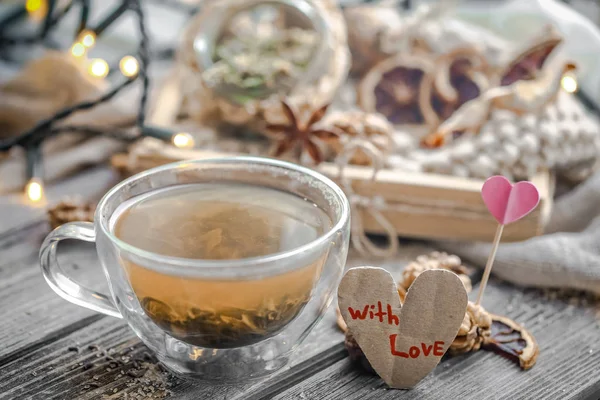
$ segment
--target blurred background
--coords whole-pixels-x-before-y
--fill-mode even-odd
[[[140,1],[85,0],[5,0],[0,3],[0,193],[5,195],[0,201],[14,211],[1,222],[8,227],[24,213],[45,213],[45,207],[73,194],[94,200],[116,179],[156,165],[158,159],[174,161],[179,157],[165,156],[165,148],[147,140],[133,152],[131,144],[141,137],[151,137],[174,147],[275,156],[310,165],[334,161],[357,127],[379,149],[386,168],[478,179],[500,173],[515,180],[531,179],[544,171],[566,177],[567,189],[584,180],[592,173],[599,144],[597,116],[600,99],[600,74],[596,73],[600,54],[600,3],[586,0],[428,1],[404,0],[315,2],[317,11],[330,19],[320,37],[332,53],[317,60],[322,64],[297,86],[306,86],[303,92],[286,91],[291,103],[298,99],[333,104],[324,124],[343,130],[341,142],[323,150],[317,161],[302,151],[276,155],[264,125],[281,118],[281,110],[261,97],[245,103],[212,86],[206,65],[216,61],[213,43],[224,30],[215,23],[232,8],[261,3],[254,1]],[[463,121],[458,111],[469,99],[475,108],[486,86],[493,86],[499,70],[513,64],[517,80],[534,80],[551,52],[552,58],[576,67],[576,71],[547,71],[550,81],[553,73],[563,89],[541,80],[536,90],[548,90],[547,96],[559,96],[542,112],[529,105],[517,113],[498,112],[483,121]],[[453,56],[450,83],[459,93],[459,102],[433,96],[431,103],[433,118],[413,113],[425,64],[438,66]],[[112,168],[89,195],[76,188],[54,192],[51,183],[110,160]],[[460,62],[472,63],[471,55],[490,65],[483,87],[468,68],[460,67]],[[394,55],[407,54],[420,66],[386,65]],[[378,91],[394,91],[395,104],[382,105]],[[352,164],[368,166],[371,162],[363,156],[351,159]],[[424,75],[443,83],[443,74],[430,72]],[[454,57],[454,51],[467,48],[474,54]],[[529,77],[525,71],[528,63],[537,63]],[[287,0],[280,3],[293,7],[304,2]],[[375,55],[363,53],[361,48],[376,48]],[[538,47],[547,53],[536,60]],[[473,139],[452,140],[462,135]],[[542,31],[552,25],[554,33]],[[234,31],[245,23],[236,22]]]

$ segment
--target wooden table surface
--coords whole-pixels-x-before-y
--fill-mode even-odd
[[[540,347],[538,362],[531,370],[523,372],[513,362],[491,353],[483,351],[445,360],[414,390],[390,390],[378,377],[368,373],[350,361],[343,344],[343,335],[335,324],[335,314],[333,308],[299,347],[289,366],[262,380],[230,386],[216,386],[197,381],[184,380],[169,373],[155,363],[151,354],[124,321],[95,313],[67,302],[54,293],[43,279],[38,262],[39,246],[49,230],[44,208],[25,205],[20,194],[0,196],[0,399],[245,399],[445,399],[600,399],[600,349],[599,302],[583,295],[566,297],[531,289],[518,288],[492,279],[483,302],[484,307],[495,314],[506,315],[526,326],[536,338]],[[106,291],[106,283],[92,244],[63,242],[58,251],[64,268],[89,287]],[[94,199],[119,180],[106,166],[91,169],[47,187],[48,203],[52,204],[67,195],[81,194]],[[164,7],[157,10],[147,8],[155,48],[172,44],[179,33],[172,26],[184,26],[185,18]],[[396,259],[387,261],[362,260],[351,253],[348,266],[369,265],[384,266],[397,275],[410,260],[435,249],[425,243],[403,242],[400,253]],[[122,24],[111,31],[97,47],[100,57],[130,52],[136,45],[132,24]],[[94,1],[94,13],[100,14],[110,7],[112,0]],[[476,291],[479,273],[472,277]],[[110,51],[101,52],[105,41]]]
[[[263,380],[231,386],[215,386],[196,381],[184,380],[170,374],[154,362],[152,355],[122,320],[98,314],[65,301],[53,292],[43,279],[38,262],[39,245],[49,230],[43,209],[24,205],[20,195],[0,196],[0,347],[0,399],[150,399],[154,398],[201,399],[479,399],[600,399],[600,331],[596,303],[591,297],[579,296],[563,297],[536,290],[517,288],[492,279],[484,300],[484,306],[493,313],[506,315],[525,325],[535,336],[541,348],[537,366],[525,373],[509,360],[485,351],[445,360],[415,389],[407,391],[391,390],[377,377],[366,372],[351,362],[343,345],[343,334],[338,330],[332,309],[302,344],[288,367]],[[101,289],[106,284],[92,244],[65,242],[58,251],[64,268],[88,286]],[[96,196],[118,180],[106,166],[85,171],[48,188],[48,200],[51,204],[67,194],[80,193]],[[348,265],[368,264],[384,266],[397,274],[407,262],[433,249],[425,243],[404,242],[398,259],[384,262],[361,260],[352,254]]]

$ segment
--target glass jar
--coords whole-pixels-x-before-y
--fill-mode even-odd
[[[260,122],[267,111],[279,106],[278,101],[282,96],[294,98],[301,103],[305,100],[316,101],[322,104],[330,102],[347,76],[350,62],[344,19],[335,1],[329,0],[220,0],[205,2],[201,11],[188,26],[179,53],[181,64],[181,86],[189,113],[202,119],[213,118],[218,122],[227,122],[239,125]],[[276,40],[282,35],[272,33],[284,31],[288,38],[295,39],[307,47],[301,40],[309,41],[312,51],[301,51],[306,56],[299,60],[293,59],[299,52],[290,52],[284,57],[277,49],[277,57],[269,58],[264,68],[254,65],[263,62],[259,53],[251,54],[247,47],[237,52],[225,62],[217,62],[224,47],[217,47],[229,38],[237,38],[250,46],[254,44],[255,35],[269,45],[281,46]],[[258,78],[255,74],[262,73],[261,70],[274,69],[273,75]],[[239,80],[242,75],[250,75],[250,79],[245,78],[244,85],[230,84],[232,80]],[[239,60],[251,60],[240,68]],[[263,83],[251,87],[250,81]]]

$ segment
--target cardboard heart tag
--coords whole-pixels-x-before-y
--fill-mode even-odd
[[[482,197],[485,204],[489,211],[500,224],[505,225],[518,220],[522,218],[535,209],[539,202],[539,193],[537,189],[531,182],[523,181],[512,185],[508,179],[502,176],[494,176],[487,179],[482,188]]]
[[[427,270],[420,274],[410,287],[403,305],[401,305],[395,282],[390,273],[383,269],[372,267],[351,268],[343,278],[338,289],[338,300],[341,313],[349,329],[373,368],[388,385],[395,388],[410,388],[414,386],[434,369],[455,338],[465,315],[468,298],[463,284],[455,273],[445,270]]]

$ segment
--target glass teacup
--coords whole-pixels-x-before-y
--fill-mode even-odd
[[[235,381],[262,376],[284,366],[294,350],[323,315],[331,301],[342,275],[348,248],[350,209],[345,195],[331,180],[314,171],[294,164],[268,159],[249,157],[228,158],[180,162],[151,169],[121,182],[107,193],[98,205],[94,223],[76,222],[63,225],[48,235],[40,251],[40,261],[45,278],[54,291],[71,302],[109,315],[125,319],[133,330],[167,367],[181,374],[222,381]],[[171,187],[196,184],[210,184],[215,182],[248,185],[274,189],[297,196],[313,204],[327,215],[331,223],[315,240],[284,251],[250,258],[207,260],[167,256],[132,246],[117,237],[114,232],[114,221],[120,205],[133,198]],[[64,239],[77,239],[96,242],[97,252],[107,277],[111,294],[107,295],[84,288],[65,275],[57,262],[56,251],[58,242]]]

